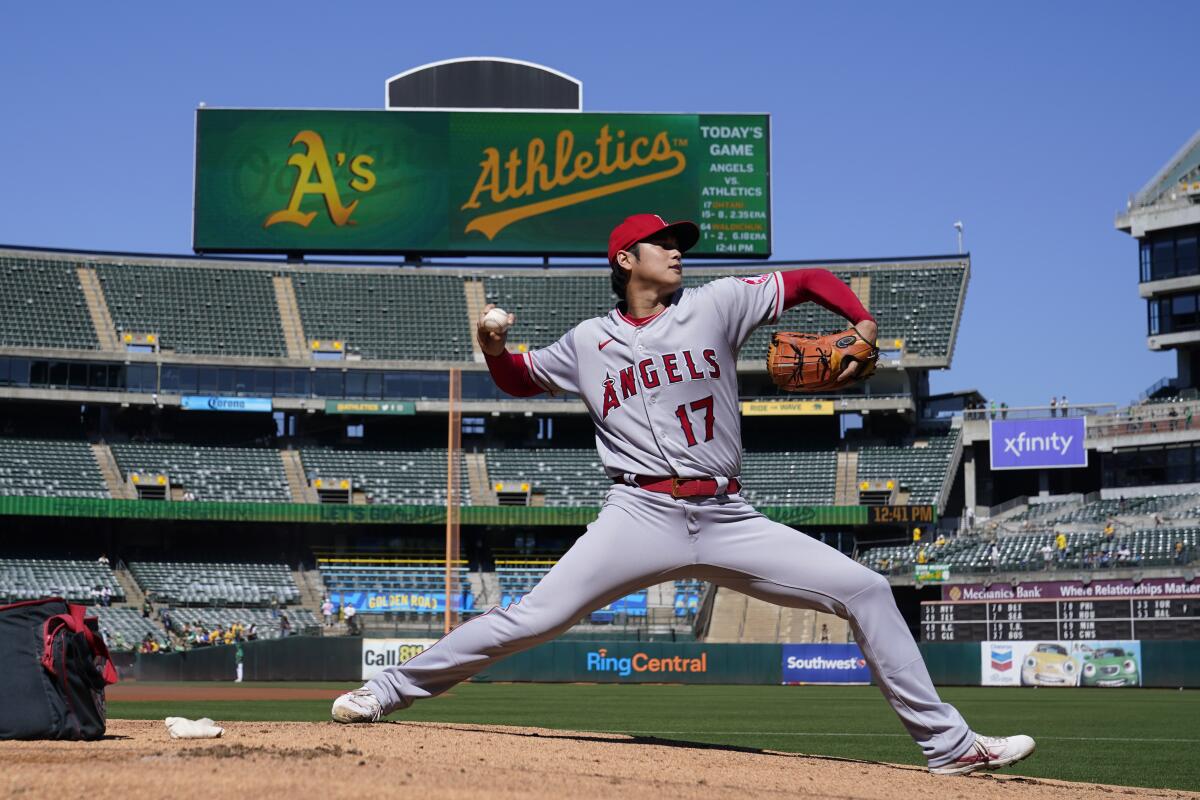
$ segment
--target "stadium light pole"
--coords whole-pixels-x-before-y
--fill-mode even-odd
[[[964,227],[963,223],[960,219],[952,224],[956,231],[957,237],[957,251],[960,256],[963,252],[963,231]]]

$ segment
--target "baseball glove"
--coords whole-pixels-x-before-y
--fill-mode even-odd
[[[869,377],[874,373],[879,352],[876,345],[863,339],[856,329],[852,327],[842,332],[822,336],[796,332],[777,332],[773,335],[767,358],[767,369],[774,383],[785,391],[807,393],[836,392]],[[859,369],[851,379],[839,381],[838,376],[854,362],[859,362]]]

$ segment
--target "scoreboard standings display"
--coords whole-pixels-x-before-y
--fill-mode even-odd
[[[1026,641],[1047,640],[1200,640],[1200,583],[1186,578],[1148,578],[1140,580],[1104,579],[1010,583],[943,585],[942,600],[921,603],[921,640],[927,642]]]

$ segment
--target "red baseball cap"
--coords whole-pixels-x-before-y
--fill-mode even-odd
[[[618,252],[626,250],[633,245],[663,231],[669,231],[675,235],[679,251],[685,252],[696,244],[700,236],[700,231],[693,222],[687,221],[668,223],[656,214],[643,213],[629,216],[611,232],[609,240],[608,257],[610,264],[614,264]]]

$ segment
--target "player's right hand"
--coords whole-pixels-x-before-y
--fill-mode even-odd
[[[481,350],[486,354],[494,357],[504,353],[507,335],[507,331],[498,332],[489,330],[483,326],[483,319],[489,311],[497,306],[494,304],[487,304],[482,310],[477,323],[477,337]],[[510,313],[508,317],[509,328],[515,323],[515,315]]]

